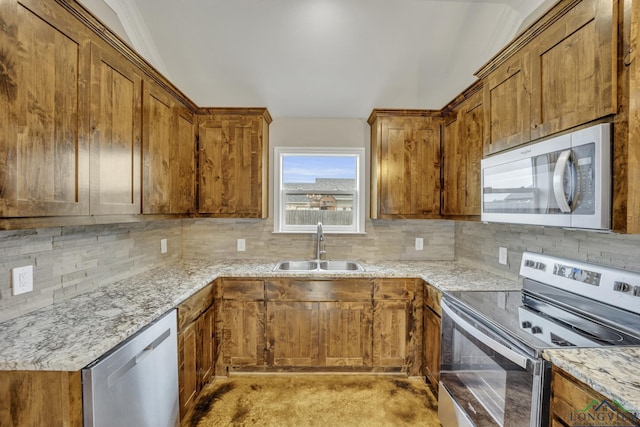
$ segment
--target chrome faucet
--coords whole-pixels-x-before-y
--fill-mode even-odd
[[[322,260],[326,259],[326,250],[325,246],[323,230],[321,222],[318,222],[317,227],[317,238],[316,255],[316,259],[318,260]]]

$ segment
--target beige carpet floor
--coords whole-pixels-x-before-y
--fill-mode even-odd
[[[330,375],[262,375],[250,376],[241,375],[217,380],[205,387],[196,403],[195,410],[187,416],[183,427],[242,426],[365,426],[369,427],[384,426],[440,426],[437,415],[437,400],[426,385],[420,379],[392,376]]]

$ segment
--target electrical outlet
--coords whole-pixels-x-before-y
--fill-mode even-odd
[[[424,243],[423,238],[415,238],[415,250],[420,251],[422,251],[424,248]]]
[[[12,291],[14,296],[17,295],[33,291],[33,265],[28,265],[30,266],[19,267],[12,269]]]
[[[246,244],[245,239],[237,239],[237,251],[246,251]]]
[[[506,265],[507,263],[507,248],[503,247],[499,247],[499,264]]]
[[[167,253],[167,239],[161,239],[161,253],[163,254]]]

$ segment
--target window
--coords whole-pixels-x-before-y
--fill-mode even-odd
[[[274,217],[274,232],[284,232],[315,233],[318,221],[322,223],[324,232],[333,233],[364,233],[364,148],[301,148],[275,147]]]

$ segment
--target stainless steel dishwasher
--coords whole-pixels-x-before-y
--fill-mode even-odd
[[[176,310],[172,310],[99,359],[82,370],[84,427],[174,427],[179,425],[178,374]]]

